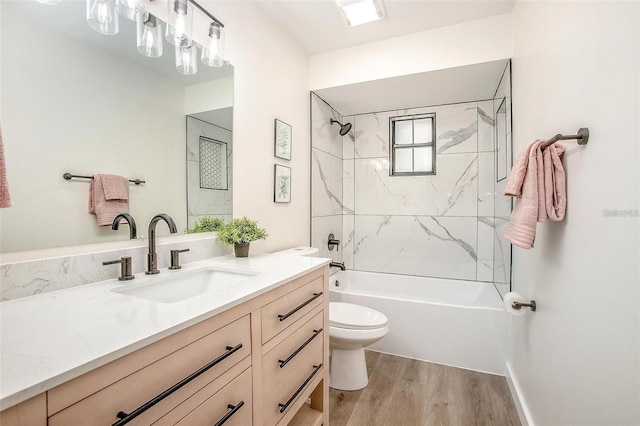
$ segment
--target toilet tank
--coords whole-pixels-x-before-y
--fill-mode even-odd
[[[273,253],[274,254],[286,254],[300,256],[318,257],[319,253],[318,249],[314,247],[299,246],[297,247],[291,248]]]

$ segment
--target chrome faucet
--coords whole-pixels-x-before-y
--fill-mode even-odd
[[[344,271],[346,270],[346,268],[344,264],[344,262],[332,262],[328,265],[331,267],[337,267]]]
[[[120,222],[123,218],[128,223],[130,232],[130,239],[137,239],[137,231],[136,224],[134,218],[130,214],[126,213],[119,213],[114,219],[112,223],[112,230],[118,230]]]
[[[177,233],[177,229],[174,220],[167,214],[162,213],[153,217],[150,222],[148,230],[149,246],[149,251],[147,257],[147,269],[144,274],[158,274],[157,264],[156,241],[155,233],[157,224],[160,220],[164,220],[167,224],[171,233]]]

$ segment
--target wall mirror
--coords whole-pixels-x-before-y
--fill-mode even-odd
[[[46,5],[33,1],[1,1],[0,6],[1,65],[1,122],[13,207],[0,210],[1,243],[0,252],[7,252],[125,240],[129,237],[128,226],[121,226],[117,232],[97,225],[96,217],[88,212],[89,181],[85,179],[63,180],[63,172],[81,175],[104,173],[145,180],[146,184],[129,186],[130,211],[137,223],[139,237],[145,236],[149,221],[156,213],[165,212],[173,217],[180,233],[192,224],[187,209],[187,199],[197,196],[187,188],[188,159],[187,148],[187,115],[203,122],[214,119],[213,128],[224,129],[225,135],[212,137],[227,143],[226,176],[231,177],[231,122],[233,102],[233,67],[227,64],[219,68],[209,67],[198,61],[198,74],[186,76],[176,72],[174,47],[163,40],[164,54],[159,58],[147,58],[137,53],[135,23],[120,16],[120,30],[117,35],[107,36],[97,33],[88,26],[85,16],[85,1],[64,1],[56,5]],[[223,201],[201,203],[193,215],[231,215],[232,182],[229,178]],[[159,235],[169,234],[165,227],[158,226]],[[224,210],[214,210],[218,204],[225,204]]]

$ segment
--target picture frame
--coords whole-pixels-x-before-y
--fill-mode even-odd
[[[279,203],[291,203],[291,168],[283,165],[275,164],[274,169],[274,202]]]
[[[278,119],[275,119],[274,124],[274,153],[275,157],[280,158],[287,160],[291,160],[292,136],[292,126]]]

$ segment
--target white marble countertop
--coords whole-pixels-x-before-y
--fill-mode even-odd
[[[274,254],[266,254],[240,258],[228,256],[187,264],[179,271],[161,270],[160,274],[152,276],[137,274],[134,280],[125,282],[115,279],[8,301],[0,303],[0,411],[12,406],[161,339],[279,286],[285,282],[328,264],[331,259]],[[110,290],[137,285],[173,274],[179,274],[203,267],[212,267],[257,273],[231,285],[216,285],[214,290],[193,298],[173,303],[162,303],[125,295]]]

